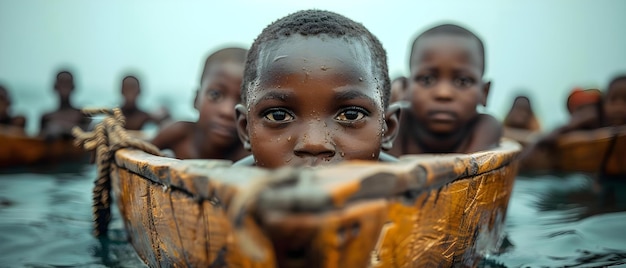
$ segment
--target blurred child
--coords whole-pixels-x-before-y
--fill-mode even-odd
[[[267,26],[255,40],[248,55],[242,89],[242,104],[237,105],[237,122],[238,132],[245,148],[251,151],[253,156],[237,163],[239,165],[253,165],[270,168],[286,166],[313,166],[337,163],[344,160],[393,160],[389,156],[381,153],[381,149],[390,149],[397,130],[399,109],[392,107],[386,112],[389,103],[390,89],[386,53],[378,39],[362,25],[336,13],[317,10],[306,10],[294,13],[280,19]]]
[[[534,113],[529,99],[525,96],[517,96],[514,101],[512,106],[503,123],[505,127],[518,129],[522,129],[532,131],[540,131],[540,126],[538,121]]]
[[[400,76],[391,81],[391,90],[390,103],[394,103],[396,102],[405,100],[406,96],[406,91],[408,83],[408,79],[404,76]]]
[[[124,103],[121,110],[126,119],[125,128],[129,130],[140,130],[148,123],[152,122],[157,124],[169,117],[169,113],[165,113],[159,117],[147,113],[138,108],[137,104],[137,100],[141,92],[140,81],[134,76],[126,76],[122,81],[121,92],[124,99]]]
[[[234,161],[248,155],[237,138],[235,123],[235,105],[240,102],[241,94],[240,90],[246,53],[246,49],[238,48],[226,48],[215,52],[207,58],[201,77],[201,85],[194,101],[194,106],[199,112],[199,119],[195,122],[175,122],[161,130],[151,142],[161,149],[169,149],[173,151],[176,158],[185,159],[226,159]]]
[[[65,138],[72,139],[71,129],[75,126],[78,126],[85,130],[89,126],[91,119],[88,117],[82,114],[80,110],[71,105],[71,95],[74,90],[74,82],[72,74],[68,71],[62,71],[57,74],[54,86],[54,89],[59,98],[59,106],[57,110],[46,114],[41,118],[40,131],[40,136],[50,139]]]
[[[11,113],[11,98],[8,91],[4,86],[0,85],[0,126],[8,130],[10,129],[12,133],[24,134],[24,130],[26,123],[26,118],[20,115],[14,116]]]
[[[619,76],[613,79],[609,84],[603,104],[603,108],[604,118],[607,126],[611,126],[626,125],[626,75],[622,76]]]
[[[391,152],[395,156],[409,154],[432,153],[469,153],[489,149],[497,146],[502,135],[502,125],[491,115],[478,113],[477,106],[486,104],[491,82],[483,81],[485,66],[485,53],[483,42],[474,33],[460,26],[445,23],[425,31],[414,40],[409,59],[410,74],[407,92],[407,96],[410,106],[402,116],[400,134]]]

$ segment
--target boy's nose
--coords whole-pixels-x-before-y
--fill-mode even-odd
[[[454,90],[453,86],[449,83],[440,83],[433,91],[434,94],[436,99],[442,101],[447,101],[452,99],[454,94]]]
[[[224,102],[217,104],[217,112],[219,116],[230,121],[235,121],[235,107],[236,103],[229,101],[224,101]]]
[[[331,158],[335,155],[336,151],[335,147],[329,134],[329,130],[323,122],[319,122],[310,124],[305,128],[307,128],[299,137],[294,148],[294,154],[299,157]]]

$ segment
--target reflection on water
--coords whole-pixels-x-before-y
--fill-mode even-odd
[[[44,171],[48,173],[11,173],[0,174],[0,253],[0,267],[137,267],[143,265],[127,240],[120,220],[115,220],[111,226],[110,238],[103,240],[98,240],[91,235],[92,222],[91,207],[91,190],[95,173],[95,166],[65,166],[53,171],[48,168],[38,169],[34,172]],[[14,170],[11,172],[22,172],[26,170]]]
[[[506,226],[507,239],[502,253],[496,256],[489,256],[483,267],[599,267],[611,265],[626,265],[626,179],[609,181],[595,186],[589,177],[577,174],[561,176],[548,175],[533,177],[518,176],[509,207]],[[0,267],[134,267],[143,266],[131,245],[127,242],[121,221],[115,211],[108,238],[100,241],[92,236],[91,193],[95,171],[94,166],[69,166],[62,169],[51,170],[44,168],[34,170],[14,170],[10,173],[0,174]]]
[[[487,267],[602,267],[611,265],[626,265],[626,185],[626,178],[616,178],[597,183],[590,177],[582,174],[570,174],[572,175],[527,177],[518,176],[508,211],[506,227],[507,238],[511,245],[503,249],[505,252],[497,256],[490,256]],[[505,266],[498,266],[494,264],[500,264]]]

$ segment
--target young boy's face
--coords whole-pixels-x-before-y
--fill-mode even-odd
[[[483,62],[477,41],[470,37],[447,35],[424,36],[417,42],[414,55],[411,61],[411,76],[409,80],[409,96],[412,106],[411,111],[423,127],[428,131],[437,135],[448,135],[459,132],[471,120],[477,115],[476,106],[480,104],[485,105],[489,87],[489,83],[485,84],[482,80],[482,75]]]
[[[122,94],[124,98],[127,102],[134,103],[135,103],[140,92],[139,84],[137,80],[133,78],[128,78],[123,81],[122,88]]]
[[[512,122],[516,125],[522,125],[527,124],[531,117],[532,113],[530,104],[528,100],[523,98],[516,99],[510,112],[509,116]]]
[[[614,83],[608,91],[604,104],[604,111],[606,120],[609,125],[622,125],[626,124],[626,80],[622,80]]]
[[[61,73],[57,78],[55,86],[55,88],[59,95],[62,99],[68,99],[70,95],[74,88],[73,78],[70,74],[66,73]]]
[[[294,166],[313,166],[334,163],[344,160],[356,159],[367,160],[378,159],[382,143],[393,135],[389,135],[389,120],[395,120],[397,126],[397,118],[387,120],[386,125],[382,98],[383,94],[372,68],[372,56],[369,48],[360,40],[332,38],[327,36],[316,36],[304,37],[297,34],[290,37],[272,42],[261,48],[259,55],[257,82],[253,85],[247,85],[247,104],[237,106],[238,120],[238,129],[245,146],[250,148],[258,166],[273,168],[289,165]]]
[[[212,64],[206,68],[210,68],[206,75],[202,80],[201,87],[195,106],[199,111],[199,115],[198,124],[203,128],[207,128],[209,137],[214,144],[218,146],[228,146],[237,141],[237,133],[235,123],[235,105],[240,103],[240,91],[243,74],[243,64],[231,62],[221,62]]]

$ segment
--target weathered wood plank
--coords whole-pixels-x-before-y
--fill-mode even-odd
[[[113,180],[115,193],[133,244],[146,263],[152,266],[186,266],[289,267],[300,266],[337,267],[412,267],[428,265],[445,266],[460,264],[475,265],[477,254],[486,252],[499,242],[501,229],[517,167],[515,157],[520,149],[519,145],[505,141],[500,147],[490,151],[467,155],[409,156],[396,163],[379,163],[363,161],[348,162],[340,165],[315,169],[286,168],[274,171],[255,168],[232,168],[228,163],[207,161],[182,161],[153,156],[134,150],[117,151]],[[262,253],[260,259],[247,253],[256,248]]]

